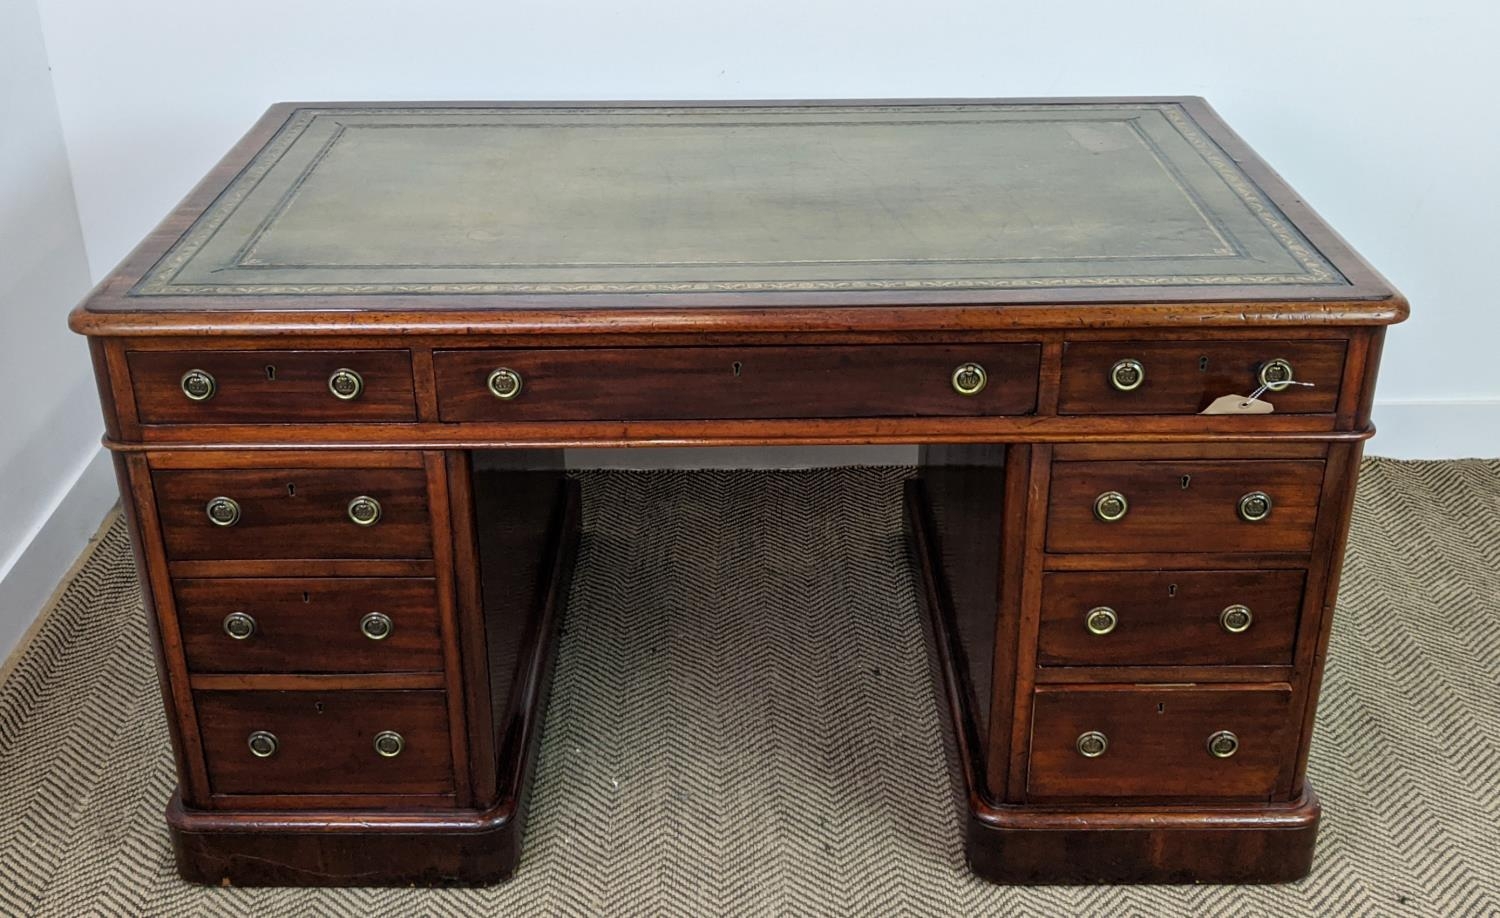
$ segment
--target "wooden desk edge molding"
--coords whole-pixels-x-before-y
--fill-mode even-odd
[[[571,103],[287,103],[274,106],[70,318],[89,341],[153,636],[179,782],[166,816],[184,878],[240,885],[481,884],[509,877],[519,862],[526,805],[586,496],[563,474],[562,449],[579,445],[919,444],[905,516],[973,870],[998,882],[1284,882],[1309,871],[1320,812],[1304,771],[1385,326],[1405,319],[1408,305],[1198,98],[1185,98]]]

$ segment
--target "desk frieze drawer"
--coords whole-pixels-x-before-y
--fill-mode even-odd
[[[1202,798],[1267,799],[1275,794],[1291,736],[1292,691],[1287,685],[1206,687],[1137,685],[1098,687],[1043,687],[1035,692],[1027,795],[1031,799],[1103,798]]]
[[[324,673],[441,672],[444,664],[438,618],[435,581],[424,578],[223,578],[215,579],[178,579],[173,586],[187,664],[194,673]]]
[[[433,354],[440,418],[444,421],[534,421],[731,419],[1021,415],[1035,411],[1040,345],[1029,343],[980,343],[965,345],[770,346],[664,347],[572,349],[449,350]]]
[[[1131,340],[1070,342],[1064,348],[1058,412],[1065,415],[1197,414],[1219,397],[1232,394],[1249,395],[1264,383],[1262,399],[1272,404],[1276,414],[1331,414],[1336,411],[1347,345],[1343,340],[1286,340],[1161,342]]]
[[[417,419],[410,352],[397,350],[250,350],[130,351],[127,356],[139,419],[144,424],[307,423],[330,422],[413,422]]]
[[[433,795],[453,793],[455,786],[445,693],[441,691],[201,691],[194,695],[211,789],[215,795],[359,795]]]
[[[1109,460],[1054,462],[1047,515],[1046,550],[1057,553],[1220,552],[1305,552],[1311,550],[1324,471],[1324,460]]]
[[[1037,663],[1047,666],[1291,665],[1306,573],[1298,570],[1222,570],[1218,571],[1151,571],[1051,572],[1044,575]]]
[[[171,560],[331,559],[431,558],[433,548],[425,472],[414,469],[275,468],[158,470],[152,474],[167,555]]]

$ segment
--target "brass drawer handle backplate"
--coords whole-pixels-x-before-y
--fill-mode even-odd
[[[979,363],[967,362],[956,367],[951,376],[951,383],[954,390],[959,394],[965,396],[976,396],[987,386],[987,372]]]
[[[348,519],[361,526],[372,526],[380,520],[382,513],[382,509],[378,500],[370,496],[362,495],[351,499],[347,508]]]
[[[1128,392],[1133,391],[1141,386],[1144,380],[1144,368],[1142,363],[1135,359],[1129,358],[1118,361],[1110,368],[1109,377],[1112,387],[1121,392]]]
[[[328,388],[336,398],[346,401],[356,399],[362,394],[364,387],[364,382],[362,377],[357,371],[346,368],[341,368],[334,371],[330,376],[328,382]]]

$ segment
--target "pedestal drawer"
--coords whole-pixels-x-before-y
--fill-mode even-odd
[[[1074,686],[1043,687],[1036,690],[1027,788],[1030,799],[1073,798],[1214,798],[1265,799],[1274,794],[1291,739],[1291,689],[1287,685],[1214,687],[1137,685],[1088,687]]]
[[[454,781],[445,692],[439,691],[205,691],[194,694],[211,788],[213,794],[355,794],[428,795],[453,793]]]
[[[428,558],[433,554],[426,474],[418,469],[289,468],[285,469],[221,469],[159,470],[152,474],[167,553],[172,560],[220,560],[306,558]]]
[[[1306,572],[1295,570],[1222,570],[1218,571],[1149,571],[1051,572],[1044,575],[1038,657],[1041,665],[1291,665]]]
[[[977,343],[961,345],[767,346],[671,347],[438,351],[433,355],[441,419],[446,421],[633,420],[1026,415],[1035,409],[1040,345],[1028,343]]]
[[[1324,469],[1323,460],[1176,460],[1172,461],[1070,461],[1054,463],[1048,510],[1046,545],[1048,552],[1088,553],[1119,552],[1305,552],[1311,548]]]
[[[421,578],[308,578],[228,579],[181,579],[173,584],[188,668],[198,673],[302,673],[439,672],[443,667],[435,581]]]
[[[131,351],[127,356],[139,419],[147,424],[293,423],[361,421],[416,421],[416,410],[410,353],[405,350],[262,351],[198,350],[194,351]]]

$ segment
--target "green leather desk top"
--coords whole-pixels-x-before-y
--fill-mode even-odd
[[[299,108],[183,236],[132,290],[135,295],[462,293],[618,293],[1268,285],[1347,285],[1345,278],[1177,103],[1125,102],[1085,104],[842,105],[817,107],[547,108]]]

